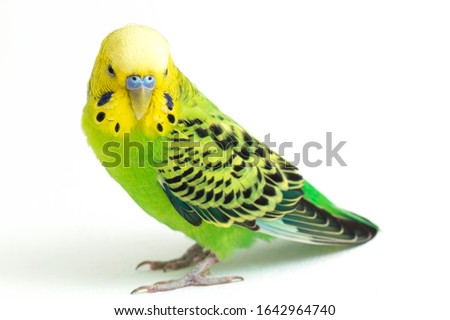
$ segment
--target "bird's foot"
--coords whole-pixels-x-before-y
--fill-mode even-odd
[[[140,292],[146,292],[151,293],[163,291],[167,291],[174,290],[185,287],[190,286],[205,286],[223,284],[244,280],[239,276],[232,276],[213,278],[209,278],[205,277],[209,270],[211,266],[219,261],[214,253],[209,253],[205,259],[197,264],[187,275],[180,279],[176,280],[164,281],[156,282],[155,284],[151,285],[142,286],[135,289],[130,293],[133,294]]]
[[[187,250],[185,254],[183,254],[180,258],[168,261],[144,261],[138,264],[136,268],[137,269],[145,265],[149,265],[151,270],[161,270],[165,271],[170,270],[176,270],[191,266],[196,264],[205,259],[211,251],[202,248],[199,244],[195,244]]]

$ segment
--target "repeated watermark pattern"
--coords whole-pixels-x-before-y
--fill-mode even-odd
[[[180,139],[174,139],[174,141],[165,141],[156,143],[153,141],[149,141],[145,144],[138,141],[131,141],[129,133],[125,133],[121,142],[117,141],[110,141],[104,144],[102,149],[103,155],[108,159],[102,161],[102,165],[108,168],[120,166],[127,167],[135,166],[142,167],[149,165],[156,168],[160,168],[167,165],[167,160],[170,159],[169,150],[176,150],[179,159],[185,154],[193,161],[185,161],[186,166],[198,166],[223,160],[228,159],[231,153],[235,152],[233,148],[219,148],[214,141],[210,141],[204,142]],[[323,165],[330,166],[338,165],[344,167],[348,165],[339,153],[348,141],[340,141],[336,144],[333,144],[333,132],[326,132],[324,144],[317,141],[309,141],[303,144],[302,148],[295,147],[293,142],[285,142],[279,143],[271,140],[270,133],[265,135],[263,143],[273,151],[285,158],[288,150],[301,150],[301,152],[293,152],[293,159],[287,159],[292,165],[297,166],[301,164],[307,167],[315,168]],[[250,165],[257,165],[257,161],[264,161],[265,159],[251,151],[246,161]],[[235,148],[242,150],[244,148],[253,149],[258,148],[253,145],[244,143]],[[323,157],[317,156],[312,160],[311,153],[312,150],[319,151]],[[196,161],[194,160],[202,156],[202,161]],[[265,155],[270,158],[270,152]]]

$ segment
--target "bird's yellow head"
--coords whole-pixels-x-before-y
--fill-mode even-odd
[[[88,92],[88,102],[85,109],[85,115],[105,133],[110,133],[116,136],[124,132],[129,132],[140,123],[156,133],[163,134],[175,121],[178,112],[174,107],[178,87],[177,80],[179,76],[179,71],[174,65],[170,56],[168,42],[155,30],[148,27],[137,25],[130,25],[112,32],[103,41],[90,78]]]

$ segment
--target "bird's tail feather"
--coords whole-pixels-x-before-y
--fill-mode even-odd
[[[269,221],[260,219],[256,220],[261,232],[289,240],[303,242],[318,244],[345,245],[353,245],[365,243],[370,240],[376,235],[378,228],[374,223],[356,214],[337,207],[311,185],[307,181],[303,187],[304,192],[304,196],[299,202],[296,210],[276,220]]]

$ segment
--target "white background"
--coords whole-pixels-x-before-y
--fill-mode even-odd
[[[115,319],[113,307],[190,306],[241,306],[255,309],[258,304],[335,304],[335,319],[429,318],[438,320],[448,317],[449,156],[450,14],[448,2],[430,1],[229,1],[80,1],[69,3],[58,1],[20,1],[7,3],[0,1],[1,50],[0,81],[0,186],[0,318],[5,319],[43,318],[54,319]],[[213,275],[242,275],[245,282],[206,288],[190,288],[168,293],[129,295],[133,287],[182,276],[186,271],[168,273],[133,270],[140,260],[175,258],[191,245],[191,241],[149,218],[104,171],[87,145],[79,124],[85,100],[87,83],[101,40],[111,31],[129,23],[142,23],[156,28],[169,40],[176,65],[214,102],[261,140],[269,131],[275,141],[292,141],[297,153],[307,141],[325,142],[325,132],[331,131],[336,141],[348,140],[341,153],[348,166],[310,168],[300,165],[302,174],[337,204],[360,213],[380,225],[382,231],[370,244],[343,251],[280,241],[237,252],[231,259],[213,268]],[[311,155],[324,158],[321,151]]]

